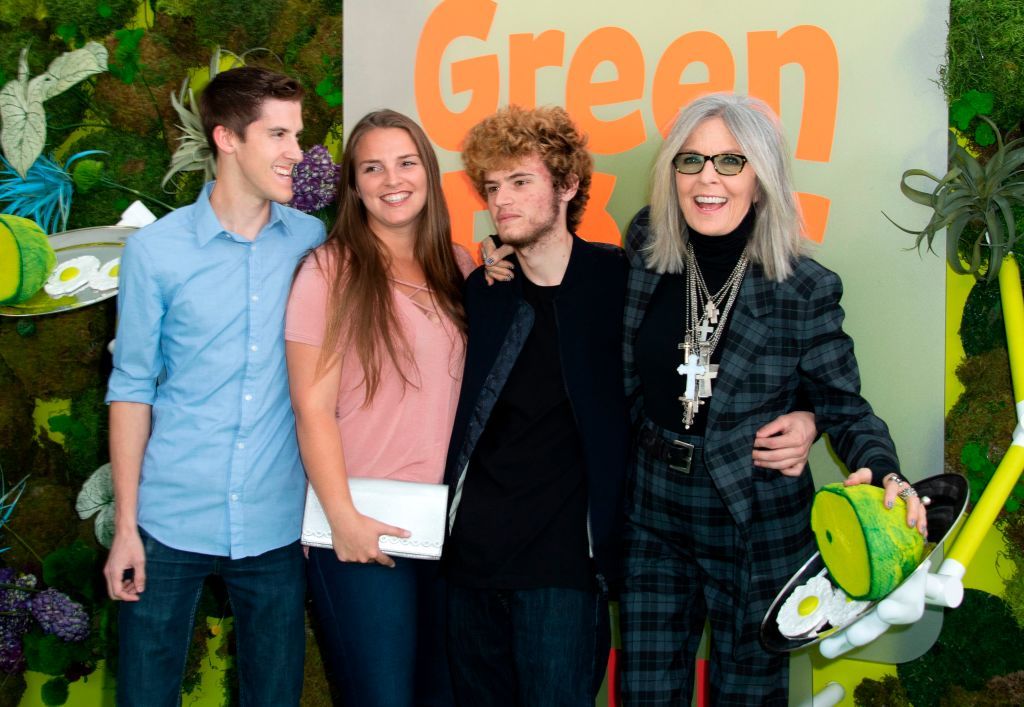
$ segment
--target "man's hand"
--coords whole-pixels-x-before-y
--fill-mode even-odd
[[[336,556],[340,561],[366,563],[375,562],[387,567],[395,567],[395,561],[379,549],[379,536],[389,535],[408,539],[411,534],[406,530],[380,522],[373,518],[356,513],[341,521],[338,527],[332,527],[333,544]]]
[[[480,244],[481,258],[485,267],[485,278],[488,285],[492,285],[497,281],[507,282],[513,280],[513,263],[505,259],[514,252],[513,246],[503,245],[496,248],[494,240],[490,237],[486,237]]]
[[[755,466],[778,470],[782,475],[794,477],[799,476],[805,468],[810,449],[816,437],[815,417],[813,413],[802,411],[797,411],[779,417],[757,430],[754,441],[753,460]]]
[[[104,570],[108,593],[111,599],[135,602],[139,600],[139,596],[145,589],[145,555],[142,542],[137,530],[116,533],[111,548]]]

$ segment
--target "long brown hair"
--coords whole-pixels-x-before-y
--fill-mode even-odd
[[[465,314],[461,299],[461,287],[464,279],[453,254],[449,216],[441,185],[440,171],[435,153],[422,129],[411,118],[392,110],[379,110],[364,116],[350,132],[341,165],[338,217],[322,248],[315,254],[329,285],[328,304],[324,341],[318,364],[321,373],[340,356],[342,365],[353,350],[363,371],[365,392],[364,406],[371,402],[380,384],[383,358],[387,357],[402,377],[404,384],[410,383],[410,367],[415,367],[408,344],[398,324],[389,281],[390,253],[369,227],[366,210],[357,190],[355,153],[360,140],[373,129],[398,128],[406,131],[414,142],[427,175],[426,202],[418,220],[414,256],[423,271],[434,302],[443,315],[447,315],[463,336],[466,329]],[[320,253],[332,256],[329,268]]]

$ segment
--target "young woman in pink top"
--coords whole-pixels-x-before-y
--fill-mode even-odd
[[[299,446],[309,480],[320,499],[332,529],[334,551],[314,548],[309,551],[308,576],[329,676],[347,706],[448,705],[452,702],[443,642],[443,589],[436,562],[388,557],[377,548],[381,534],[405,536],[405,531],[361,515],[353,506],[346,479],[351,475],[436,483],[441,481],[462,377],[465,345],[465,318],[461,300],[461,282],[474,265],[467,251],[453,245],[436,156],[420,126],[402,114],[386,110],[368,114],[352,129],[342,163],[338,219],[325,243],[308,257],[296,276],[286,313],[287,358]]]

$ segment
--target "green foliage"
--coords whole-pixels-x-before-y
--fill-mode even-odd
[[[99,387],[86,390],[72,400],[71,414],[51,417],[49,421],[51,430],[65,435],[65,449],[67,453],[67,478],[78,483],[84,482],[99,465],[104,461],[105,449],[101,441],[105,438],[107,426],[103,395]]]
[[[137,74],[140,70],[140,61],[139,44],[145,33],[145,29],[139,28],[137,29],[123,29],[113,33],[117,43],[113,58],[108,67],[109,72],[126,84],[132,84]]]
[[[96,595],[95,581],[99,575],[100,567],[96,550],[77,538],[70,546],[59,548],[45,557],[43,561],[43,579],[47,586],[56,588],[72,597],[82,597],[91,603]]]
[[[113,130],[105,130],[84,135],[69,146],[69,153],[87,149],[96,149],[106,153],[104,160],[106,176],[117,183],[127,185],[146,194],[163,194],[161,179],[170,156],[166,143],[162,140],[143,135]],[[98,185],[89,195],[89,199],[79,199],[74,203],[69,220],[69,228],[77,228],[102,224],[116,223],[131,200],[122,196],[116,189],[105,185]],[[183,205],[195,199],[196,193],[189,194],[178,193],[168,200],[175,206]],[[165,210],[147,204],[159,217]],[[94,464],[88,471],[90,473],[98,465]]]
[[[68,28],[73,25],[76,31],[87,39],[101,37],[125,25],[134,15],[136,8],[136,0],[45,0],[49,17],[59,20],[61,26]]]
[[[32,19],[35,15],[40,4],[40,0],[5,0],[0,5],[0,25],[18,26],[23,20]],[[0,85],[4,81],[0,78]]]
[[[53,676],[62,676],[71,667],[73,663],[84,662],[90,658],[88,642],[68,643],[54,635],[44,635],[40,629],[35,628],[24,635],[23,642],[24,652],[27,664],[29,670]]]
[[[997,282],[977,282],[971,290],[966,301],[961,319],[960,334],[966,356],[977,355],[998,347],[1006,348],[1005,328],[1003,322],[1000,290]]]
[[[959,686],[953,686],[948,695],[944,696],[942,703],[943,707],[1016,707],[1024,704],[1024,671],[1019,671],[1010,674],[991,678],[982,689],[976,692],[970,692]]]
[[[982,115],[990,115],[993,107],[993,99],[992,94],[971,90],[950,104],[950,122],[962,132],[967,132],[975,118]],[[991,145],[996,141],[995,134],[990,125],[983,121],[978,121],[975,126],[973,138],[978,145],[984,147]]]
[[[966,473],[962,460],[963,452],[967,445],[973,443],[982,448],[989,459],[1001,459],[1005,451],[1017,422],[1015,413],[1007,352],[1005,348],[997,347],[984,353],[966,358],[958,367],[956,373],[965,390],[948,414],[946,420],[945,471]]]
[[[1024,137],[1005,144],[996,130],[996,149],[983,164],[952,139],[950,143],[950,170],[941,178],[921,169],[906,170],[901,179],[901,192],[911,201],[931,208],[933,212],[929,222],[920,230],[907,229],[888,219],[901,230],[917,237],[915,245],[919,248],[925,241],[930,251],[937,232],[946,231],[946,259],[952,269],[959,274],[971,274],[980,279],[995,281],[1003,256],[1012,251],[1018,236],[1014,209],[1024,205]],[[928,192],[909,186],[908,179],[924,177],[935,183],[934,189]],[[995,126],[986,116],[980,116],[981,120]]]
[[[316,93],[323,98],[328,105],[333,108],[342,105],[343,99],[342,91],[340,86],[336,84],[334,78],[327,76],[316,85]]]
[[[316,27],[307,25],[294,34],[287,44],[282,58],[285,64],[289,65],[294,63],[297,57],[299,50],[309,42],[316,35]]]
[[[41,690],[41,699],[44,705],[51,707],[63,705],[67,702],[69,695],[69,684],[67,679],[62,676],[53,678],[42,685]]]
[[[1014,129],[1024,116],[1024,11],[1019,0],[951,0],[946,65],[940,70],[940,80],[949,102],[976,88],[990,93],[994,96],[993,121],[1004,130]]]
[[[199,5],[198,0],[156,0],[155,6],[155,10],[159,13],[179,18],[186,18],[193,17],[198,13]]]
[[[22,696],[26,688],[25,680],[22,673],[17,673],[11,674],[0,672],[0,707],[17,707],[20,705]]]
[[[877,681],[866,677],[855,689],[853,697],[856,707],[912,707],[912,706],[901,683],[895,676],[888,675]]]
[[[195,28],[196,38],[206,45],[217,45],[232,48],[265,47],[275,19],[280,12],[283,0],[263,0],[257,3],[243,3],[236,0],[209,0],[202,4],[202,11],[195,14]]]
[[[952,686],[960,686],[968,691],[979,691],[993,677],[1024,670],[1024,653],[1019,649],[1024,643],[1024,630],[1018,627],[1006,603],[997,597],[975,589],[965,589],[963,602],[958,609],[946,611],[941,632],[935,644],[926,654],[915,660],[898,666],[898,675],[909,699],[915,707],[939,707]]]
[[[987,447],[972,441],[964,446],[961,455],[961,459],[968,481],[970,489],[970,503],[977,503],[982,493],[987,486],[998,466],[988,458]],[[1004,506],[1007,513],[1015,513],[1024,501],[1024,483],[1018,481],[1013,488]]]
[[[79,46],[85,42],[85,38],[77,24],[73,23],[62,23],[55,28],[54,32],[69,48],[73,48]]]
[[[83,159],[77,161],[72,170],[72,178],[76,188],[80,193],[85,194],[89,192],[101,183],[103,178],[104,167],[103,163],[97,160],[87,159]]]
[[[1004,598],[1018,626],[1024,629],[1024,567],[1018,566],[1010,580],[1006,580]]]

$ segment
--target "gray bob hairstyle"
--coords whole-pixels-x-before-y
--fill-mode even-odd
[[[705,96],[694,101],[680,111],[654,162],[651,179],[650,214],[652,237],[644,253],[647,266],[658,273],[679,273],[683,271],[688,231],[679,203],[672,160],[695,129],[707,119],[720,118],[736,140],[757,177],[755,200],[756,214],[749,250],[750,260],[761,265],[769,279],[782,282],[792,271],[794,259],[800,254],[803,245],[801,220],[793,192],[789,167],[788,149],[777,118],[771,109],[759,99],[734,94],[720,93]]]

